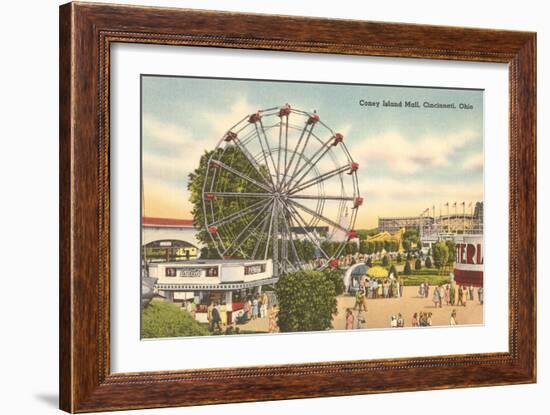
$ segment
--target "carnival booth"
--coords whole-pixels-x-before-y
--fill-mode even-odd
[[[221,305],[226,313],[228,322],[234,322],[239,310],[241,310],[248,294],[252,293],[261,293],[261,286],[277,283],[277,278],[273,276],[272,260],[202,260],[175,262],[153,263],[149,265],[149,276],[157,279],[156,286],[158,293],[169,301],[192,302],[194,318],[201,322],[207,322],[207,307],[212,302]]]

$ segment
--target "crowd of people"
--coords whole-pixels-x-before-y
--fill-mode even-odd
[[[447,284],[433,287],[432,300],[435,308],[442,308],[444,301],[446,306],[459,306],[466,307],[468,301],[475,301],[475,293],[476,289],[472,286],[467,287],[463,285],[457,285],[452,282]],[[418,294],[421,298],[429,298],[430,292],[430,287],[427,281],[420,284]],[[483,287],[477,287],[477,297],[479,304],[483,305]]]
[[[361,329],[367,328],[366,319],[366,310],[359,309],[356,315],[354,315],[354,310],[347,308],[346,311],[346,324],[345,326],[346,330]],[[421,311],[422,312],[415,312],[412,317],[410,323],[410,327],[428,327],[432,326],[432,321],[433,313]],[[405,319],[401,313],[390,315],[389,324],[389,328],[402,328],[406,327]],[[456,309],[453,309],[449,317],[449,325],[454,326],[458,325],[457,314]]]
[[[215,301],[211,301],[206,310],[209,331],[215,333],[236,334],[240,332],[238,325],[246,324],[247,322],[261,318],[268,318],[268,331],[272,333],[279,331],[276,318],[278,310],[277,305],[271,305],[269,296],[265,293],[259,294],[249,295],[242,305],[242,309],[235,311],[235,316],[234,321],[228,321],[228,311],[225,303],[219,303]],[[195,311],[192,306],[192,302],[189,302],[190,306],[186,307],[188,312],[193,315]]]

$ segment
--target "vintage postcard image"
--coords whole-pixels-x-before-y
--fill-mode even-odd
[[[214,335],[236,335],[339,330],[452,328],[483,323],[483,90],[425,87],[141,75],[141,335],[142,339]]]

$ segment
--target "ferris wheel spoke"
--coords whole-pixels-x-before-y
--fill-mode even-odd
[[[210,194],[216,197],[239,197],[264,198],[272,198],[272,195],[269,193],[263,193],[241,192],[226,192],[221,191],[217,192],[207,192]]]
[[[300,261],[294,241],[292,237],[291,227],[290,226],[287,218],[286,215],[287,212],[284,211],[282,212],[284,225],[286,229],[286,231],[288,235],[288,241],[290,242],[291,248],[295,257],[297,262],[299,263]]]
[[[270,216],[266,215],[263,221],[262,227],[258,238],[252,253],[252,259],[255,259],[260,245],[262,240],[263,240],[263,236],[265,233],[265,231],[269,222]]]
[[[279,200],[275,199],[274,202],[275,210],[275,214],[273,217],[273,225],[272,248],[274,272],[275,276],[279,274],[280,259],[279,256],[279,212]]]
[[[317,164],[325,155],[329,151],[331,147],[329,144],[333,141],[333,136],[323,144],[323,145],[310,159],[309,163],[304,164],[301,169],[294,173],[291,177],[287,184],[287,190],[290,186],[297,187],[307,175]],[[295,180],[294,186],[292,184],[292,180],[305,170],[307,169],[300,177],[299,179]]]
[[[240,211],[235,212],[224,218],[222,218],[207,225],[207,227],[216,226],[220,226],[231,222],[236,219],[238,219],[249,213],[254,212],[261,208],[266,204],[271,201],[263,199],[247,207]]]
[[[288,198],[293,199],[299,199],[320,200],[327,200],[348,201],[354,201],[356,197],[346,196],[342,196],[320,195],[306,195],[292,194],[294,195],[289,195]]]
[[[267,238],[265,250],[264,255],[264,260],[267,260],[271,237],[272,237],[272,231],[273,223],[275,212],[275,203],[273,203],[271,211],[270,219],[269,224],[269,229],[267,233]]]
[[[282,182],[282,187],[286,187],[287,177],[288,173],[292,166],[294,161],[295,156],[300,146],[304,136],[308,128],[309,124],[306,122],[303,127],[302,129],[296,145],[294,151],[292,151],[291,157],[289,163],[285,166],[285,170],[284,175]]]
[[[249,237],[250,233],[248,234],[244,240],[242,240],[236,248],[233,248],[234,244],[243,236],[250,227],[261,215],[269,205],[269,203],[266,203],[265,205],[252,220],[248,222],[248,223],[241,231],[231,242],[231,243],[228,248],[227,247],[221,256],[225,256],[229,253],[237,251],[242,245]]]
[[[299,226],[303,231],[307,238],[318,248],[320,253],[327,259],[330,259],[330,256],[323,250],[319,241],[311,235],[311,233],[307,231],[307,227],[308,227],[307,223],[303,218],[299,212],[291,205],[285,204],[285,206],[291,215],[294,215],[296,221]]]
[[[255,124],[255,132],[256,132],[255,136],[257,136],[259,144],[260,144],[261,152],[262,157],[265,163],[265,165],[268,171],[267,173],[272,187],[275,188],[275,183],[273,182],[273,178],[270,171],[268,159],[266,153],[267,153],[261,136],[259,132],[258,126]]]
[[[299,166],[300,166],[303,155],[312,134],[315,124],[316,123],[312,124],[311,123],[311,127],[308,132],[306,138],[303,143],[301,151],[298,154],[297,160],[295,164],[293,169],[293,173],[290,176],[290,178],[285,187],[289,187],[288,186],[296,175],[298,174],[297,171]],[[308,164],[307,163],[303,166],[307,166]]]
[[[273,185],[272,181],[270,177],[266,177],[264,173],[262,172],[261,167],[257,162],[255,158],[253,157],[239,138],[235,138],[234,141],[237,147],[260,176],[264,181],[266,186],[271,186]]]
[[[211,160],[211,163],[213,163],[218,166],[226,170],[247,181],[269,192],[271,189],[267,186],[262,183],[261,183],[245,174],[233,168],[218,160]]]
[[[254,227],[249,231],[249,235],[244,239],[240,242],[238,247],[234,249],[234,251],[239,250],[240,250],[242,254],[246,257],[246,255],[242,250],[242,245],[253,236],[256,236],[257,241],[256,246],[261,239],[261,233],[258,238],[258,234],[257,232],[259,227],[265,222],[268,217],[267,215],[263,220],[254,225]],[[252,257],[254,259],[255,257],[255,253]]]
[[[317,184],[325,181],[329,179],[350,169],[350,166],[342,166],[318,176],[307,181],[303,183],[299,186],[294,186],[287,194],[292,195],[298,192],[306,189]]]
[[[263,136],[266,146],[269,157],[271,161],[276,178],[277,181],[278,179],[279,172],[273,157],[273,152],[268,139],[265,128],[264,127],[262,119],[260,119],[256,125],[256,127],[258,123],[260,125],[261,135]]]
[[[317,218],[330,225],[343,231],[347,234],[348,230],[332,220],[321,214],[303,205],[302,204],[292,200],[290,200],[290,203],[294,206],[304,211]]]

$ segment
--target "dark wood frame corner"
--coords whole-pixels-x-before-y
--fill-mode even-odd
[[[70,3],[60,7],[60,408],[69,412],[79,412],[329,396],[536,382],[536,37],[534,33],[341,20],[78,3]],[[509,68],[510,139],[510,187],[509,352],[416,358],[297,364],[293,365],[123,374],[110,372],[109,329],[109,71],[110,45],[117,42],[294,51],[341,54],[508,63]],[[444,370],[426,371],[428,367],[438,367]]]

